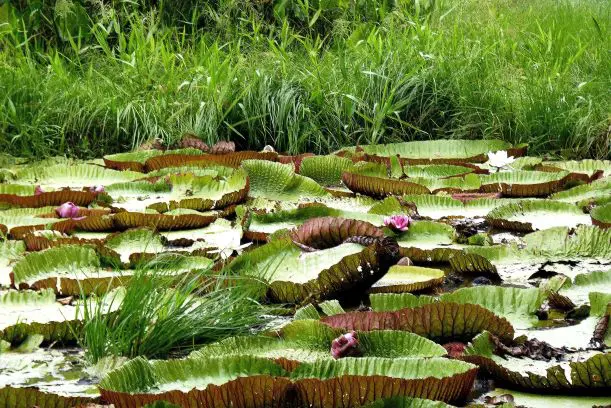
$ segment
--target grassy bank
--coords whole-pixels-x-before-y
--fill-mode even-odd
[[[611,6],[605,1],[462,1],[412,2],[368,1],[368,7],[342,6],[323,8],[311,2],[299,9],[300,0],[283,9],[278,2],[224,1],[214,2],[180,2],[183,8],[143,5],[128,8],[124,2],[85,2],[88,7],[62,0],[37,25],[18,1],[0,13],[0,140],[3,151],[18,155],[64,154],[87,157],[126,150],[154,137],[173,142],[185,132],[193,132],[208,142],[230,138],[243,148],[258,148],[270,143],[279,150],[325,152],[347,145],[436,138],[501,138],[515,143],[529,142],[533,153],[558,152],[573,156],[610,157],[609,119],[611,63],[608,59]]]

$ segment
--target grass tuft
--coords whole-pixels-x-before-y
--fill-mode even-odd
[[[78,331],[81,346],[86,350],[86,357],[94,364],[106,356],[134,358],[141,355],[150,358],[166,358],[177,353],[182,354],[197,346],[232,336],[252,333],[270,321],[268,308],[257,301],[261,296],[262,286],[260,282],[232,277],[230,285],[228,276],[207,271],[194,272],[177,276],[166,271],[171,270],[162,256],[137,270],[125,288],[106,298],[106,302],[83,302],[84,327]],[[114,312],[105,313],[113,302],[121,305]],[[174,262],[176,257],[170,257],[168,262]]]

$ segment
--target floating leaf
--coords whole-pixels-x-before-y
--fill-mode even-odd
[[[611,195],[611,178],[607,177],[607,178],[595,181],[589,184],[580,185],[567,190],[558,192],[551,195],[549,199],[560,201],[576,203],[604,197]]]
[[[234,407],[281,407],[290,383],[286,371],[270,360],[246,356],[228,356],[220,358],[205,358],[159,361],[150,362],[140,357],[132,360],[107,375],[99,384],[101,395],[104,400],[119,407],[140,406],[158,401],[165,401],[183,406],[198,406],[203,408]]]
[[[467,340],[480,333],[484,330],[490,331],[502,339],[512,340],[514,331],[510,323],[506,320],[495,315],[490,311],[480,306],[471,304],[461,304],[446,302],[438,302],[411,308],[400,309],[394,312],[351,312],[340,315],[325,317],[321,320],[330,326],[347,330],[367,331],[374,330],[405,330],[438,341],[446,341]]]
[[[390,265],[382,247],[377,244],[367,247],[356,244],[343,244],[332,248],[308,253],[302,251],[288,239],[277,239],[263,246],[248,252],[237,258],[229,265],[229,269],[238,273],[263,279],[270,283],[268,295],[275,301],[289,303],[302,303],[312,299],[319,300],[346,295],[350,292],[356,293],[365,290],[385,273]]]
[[[368,237],[382,239],[384,235],[381,229],[368,222],[332,217],[322,217],[309,220],[290,234],[293,241],[311,248],[319,249],[330,248],[344,243],[348,238],[355,237]]]
[[[144,167],[147,172],[158,170],[169,167],[192,166],[206,167],[208,166],[219,165],[237,168],[246,160],[262,160],[275,161],[277,158],[277,153],[273,152],[264,152],[242,151],[218,155],[205,154],[199,155],[169,154],[161,156],[153,157],[147,160]]]
[[[476,371],[472,365],[453,364],[459,361],[440,358],[417,359],[351,358],[344,358],[336,361],[321,360],[311,363],[300,364],[291,375],[296,389],[299,406],[322,408],[329,406],[338,407],[357,407],[379,399],[400,396],[407,396],[451,402],[457,402],[465,399],[474,383]]]
[[[430,140],[379,145],[364,145],[359,147],[367,154],[382,156],[394,156],[398,155],[402,158],[407,159],[410,164],[442,163],[483,162],[487,161],[487,153],[511,149],[511,145],[506,142],[499,140]]]
[[[342,177],[342,181],[348,188],[354,192],[367,195],[372,197],[381,198],[392,195],[417,194],[430,194],[430,190],[423,185],[402,180],[368,176],[350,172],[345,172]]]
[[[462,288],[450,293],[446,293],[437,298],[429,296],[416,297],[410,294],[376,294],[370,296],[371,304],[374,310],[379,312],[390,311],[396,311],[406,308],[414,307],[437,302],[448,302],[466,305],[472,304],[480,306],[507,320],[516,328],[530,328],[537,319],[534,314],[539,308],[543,301],[543,295],[541,291],[535,288],[522,288],[491,286],[480,286],[476,287]]]
[[[87,406],[87,404],[94,404],[98,402],[98,398],[88,397],[69,397],[57,395],[53,393],[46,393],[34,387],[17,388],[15,387],[4,387],[0,389],[0,401],[2,401],[3,407],[27,407],[50,408],[72,408],[78,406]]]
[[[597,226],[608,229],[611,228],[611,203],[605,205],[599,206],[592,209],[591,214],[592,223]]]
[[[561,226],[574,227],[580,224],[590,224],[589,217],[578,207],[569,203],[558,202],[550,200],[527,200],[501,206],[494,209],[486,216],[487,221],[492,225],[497,228],[529,232],[548,228]]]
[[[584,361],[576,361],[559,364],[522,358],[508,357],[500,358],[493,353],[494,347],[490,339],[490,333],[484,332],[473,340],[471,346],[467,348],[464,360],[472,362],[477,365],[499,382],[519,389],[550,393],[565,393],[572,394],[577,391],[592,393],[608,394],[611,387],[611,354],[596,354]]]
[[[320,185],[313,180],[295,173],[293,166],[261,160],[248,160],[241,164],[248,174],[250,182],[250,191],[249,195],[253,197],[262,197],[273,200],[295,201],[303,198],[320,197],[324,197],[329,195]]]
[[[139,172],[144,172],[145,168],[144,164],[149,158],[171,154],[199,155],[203,154],[200,150],[192,148],[166,151],[156,149],[135,151],[135,152],[120,153],[111,155],[107,155],[103,157],[104,163],[106,167],[117,170],[131,170]]]
[[[192,229],[204,227],[215,221],[220,215],[205,214],[192,210],[181,209],[168,212],[164,214],[141,213],[133,212],[121,212],[114,215],[113,220],[114,225],[118,229],[122,230],[131,228],[148,227],[161,231],[181,229]]]
[[[341,157],[333,155],[329,155],[327,156],[321,156],[307,157],[302,160],[299,173],[304,176],[310,178],[324,186],[337,186],[341,184],[343,172],[354,166],[351,160]]]
[[[445,279],[445,274],[442,270],[436,269],[413,266],[406,266],[396,265],[391,267],[385,275],[377,282],[373,285],[370,291],[372,293],[386,293],[415,292],[441,285]]]
[[[87,206],[94,202],[98,196],[98,193],[87,191],[60,190],[58,191],[44,192],[37,195],[24,196],[12,194],[0,194],[0,204],[16,207],[26,207],[37,208],[49,206],[57,206],[67,202],[71,202],[79,206]]]
[[[70,328],[70,321],[77,317],[77,309],[72,306],[63,306],[56,301],[54,291],[50,289],[39,292],[27,291],[11,291],[0,294],[0,314],[1,318],[0,329],[0,338],[14,344],[21,344],[29,335],[38,334],[43,336],[43,340],[47,343],[57,341],[64,342],[74,340],[74,333]]]
[[[63,165],[41,166],[43,165],[32,166],[17,172],[16,179],[19,183],[35,183],[39,185],[43,188],[61,188],[65,187],[78,188],[89,187],[99,185],[107,185],[115,183],[132,181],[143,177],[142,173],[130,171],[120,171],[108,169],[100,166],[85,164],[75,164],[69,165],[61,164]]]
[[[568,172],[553,172],[525,171],[518,170],[510,172],[499,172],[485,176],[481,176],[481,190],[484,192],[501,192],[504,196],[513,197],[532,197],[547,196],[561,189],[565,182]]]
[[[248,355],[273,359],[286,369],[291,371],[301,362],[313,362],[319,359],[332,359],[330,351],[331,344],[334,339],[343,334],[341,330],[331,328],[317,320],[296,320],[283,327],[279,338],[264,336],[247,336],[230,338],[204,347],[195,352],[191,353],[190,358],[200,358],[229,355]],[[364,357],[406,358],[427,357],[440,357],[446,355],[446,350],[432,341],[412,333],[396,331],[359,332],[359,350]],[[287,360],[294,363],[287,365]]]
[[[573,161],[547,161],[542,163],[543,166],[568,171],[571,173],[582,174],[590,177],[598,173],[605,177],[611,176],[611,160],[603,160],[583,159],[585,160]]]

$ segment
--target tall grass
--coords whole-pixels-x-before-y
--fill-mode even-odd
[[[166,271],[171,270],[162,257],[137,270],[123,291],[108,295],[104,302],[82,302],[84,326],[78,329],[77,334],[89,360],[94,363],[107,356],[165,358],[174,353],[187,351],[199,345],[236,335],[248,334],[270,321],[268,309],[257,301],[261,296],[261,283],[233,277],[229,286],[226,276],[206,271],[184,275],[180,278]]]
[[[173,143],[185,132],[195,133],[204,140],[233,139],[241,148],[258,148],[272,143],[278,150],[292,152],[327,152],[345,145],[439,138],[501,138],[515,143],[529,142],[533,153],[551,152],[577,156],[610,157],[609,115],[611,66],[608,56],[611,5],[599,0],[564,1],[544,0],[538,2],[461,0],[442,2],[383,1],[347,2],[356,6],[323,9],[317,1],[296,1],[287,9],[264,9],[261,2],[227,0],[218,2],[182,2],[181,9],[155,9],[146,4],[126,10],[126,2],[103,3],[106,8],[93,14],[87,35],[41,41],[42,34],[28,35],[26,23],[17,19],[0,30],[0,147],[16,155],[64,154],[91,157],[131,148],[152,137]]]

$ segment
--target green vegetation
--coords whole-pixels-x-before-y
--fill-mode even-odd
[[[124,291],[119,291],[106,302],[119,304],[115,312],[107,313],[103,303],[83,302],[84,324],[79,341],[86,351],[88,359],[94,363],[107,356],[167,358],[171,352],[186,351],[199,345],[241,334],[248,334],[268,321],[266,308],[255,300],[260,297],[261,285],[252,280],[234,278],[229,286],[227,276],[215,274],[211,271],[201,271],[179,276],[167,272],[169,259],[161,258],[142,266],[131,278]]]
[[[481,404],[514,407],[511,394],[498,396],[500,384],[517,397],[533,408],[554,403],[591,407],[611,393],[611,116],[610,2],[599,0],[186,0],[0,0],[0,406],[74,407],[89,406],[307,407],[311,408],[402,407],[439,408]],[[490,392],[482,396],[475,379],[486,381]]]
[[[497,139],[482,140],[442,140],[361,146],[297,161],[276,152],[238,152],[230,142],[199,149],[150,150],[112,155],[93,161],[53,158],[33,163],[7,155],[2,156],[0,198],[0,401],[26,401],[27,406],[80,406],[86,403],[143,406],[161,401],[182,406],[281,406],[326,408],[405,405],[437,408],[469,402],[476,375],[514,390],[582,396],[581,403],[611,391],[610,277],[611,237],[608,219],[611,160],[548,161],[525,155],[525,147]]]
[[[609,83],[611,63],[608,57],[611,7],[606,0],[569,1],[543,0],[537,2],[456,0],[258,1],[251,0],[187,1],[59,0],[55,2],[13,0],[0,4],[0,145],[3,151],[22,156],[66,155],[90,157],[124,151],[156,137],[170,144],[189,131],[209,143],[221,139],[234,139],[240,148],[260,149],[265,143],[288,152],[327,152],[350,145],[437,138],[500,138],[515,144],[528,141],[532,153],[557,152],[565,156],[609,157]]]

